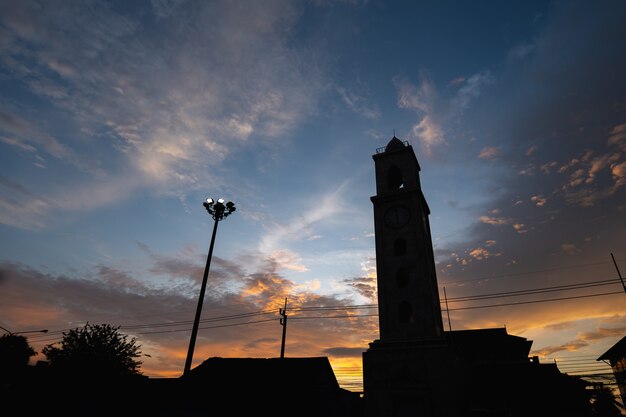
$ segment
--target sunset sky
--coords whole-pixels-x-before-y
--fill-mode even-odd
[[[594,360],[626,334],[626,297],[610,254],[626,275],[626,1],[281,1],[22,1],[0,0],[0,326],[14,332],[49,329],[48,335],[28,334],[35,350],[61,339],[63,331],[97,322],[121,326],[121,332],[135,338],[145,354],[141,371],[151,377],[176,377],[182,373],[213,224],[202,203],[206,197],[232,199],[238,210],[219,224],[193,366],[210,357],[278,357],[282,330],[277,309],[289,298],[286,356],[328,356],[343,386],[359,390],[361,354],[378,335],[376,308],[344,308],[376,304],[372,197],[375,193],[373,153],[395,136],[412,144],[420,164],[423,190],[429,205],[440,293],[446,288],[453,330],[506,326],[508,333],[533,340],[533,353],[562,364],[561,371],[607,371]],[[463,301],[458,297],[487,296]]]

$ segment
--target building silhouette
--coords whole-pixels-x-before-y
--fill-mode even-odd
[[[608,361],[612,368],[621,397],[622,404],[626,407],[626,336],[625,336],[617,342],[597,359],[597,361]]]
[[[481,416],[589,416],[590,412],[585,381],[561,373],[555,364],[540,364],[537,357],[529,358],[532,341],[508,334],[504,328],[444,331],[442,320],[429,219],[430,210],[421,188],[420,167],[412,147],[394,136],[385,147],[379,148],[373,156],[375,165],[376,195],[371,198],[374,216],[380,338],[371,342],[363,355],[364,408],[366,417],[390,417],[409,416],[432,417]]]

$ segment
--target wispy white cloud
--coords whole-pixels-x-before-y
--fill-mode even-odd
[[[487,159],[487,160],[496,158],[498,155],[498,149],[495,147],[484,147],[480,152],[478,156],[479,158],[483,159]]]
[[[303,211],[302,214],[289,220],[287,223],[279,223],[275,221],[271,221],[264,225],[267,231],[262,238],[260,242],[259,249],[261,252],[270,254],[283,249],[283,245],[288,241],[306,239],[317,236],[314,226],[322,222],[333,221],[339,214],[344,213],[347,209],[343,200],[342,189],[343,191],[349,182],[345,182],[338,187],[320,196],[318,195],[314,196],[305,204],[308,208]]]
[[[277,269],[284,269],[299,272],[305,272],[309,270],[302,262],[301,257],[292,251],[287,249],[281,249],[273,252],[269,255],[269,259],[277,265]]]
[[[335,88],[339,94],[342,101],[351,111],[367,119],[376,120],[379,118],[381,113],[378,107],[367,95],[359,94],[359,93],[348,89],[344,87],[339,86]]]
[[[459,112],[468,108],[471,101],[480,96],[485,86],[495,83],[494,77],[490,71],[481,71],[483,72],[476,73],[465,79],[463,83],[459,84],[459,88],[457,94],[452,99],[453,109],[455,112]]]
[[[397,102],[399,108],[408,109],[414,111],[420,119],[410,128],[410,136],[420,141],[426,154],[431,154],[435,147],[447,144],[446,131],[448,124],[457,117],[463,114],[469,107],[471,102],[480,96],[485,86],[494,82],[493,77],[489,71],[485,71],[466,77],[458,77],[448,85],[458,88],[455,94],[448,98],[442,96],[433,82],[426,74],[422,74],[418,87],[402,77],[393,78],[398,97]]]
[[[394,79],[398,95],[398,105],[400,108],[412,110],[416,112],[420,119],[411,129],[411,136],[420,140],[426,152],[430,153],[433,147],[439,145],[446,143],[443,133],[441,123],[438,119],[441,115],[438,110],[440,98],[435,86],[430,79],[423,77],[418,87],[404,79],[398,78]]]
[[[100,166],[100,161],[86,155],[82,155],[43,130],[34,121],[30,121],[19,116],[9,111],[0,109],[0,130],[10,137],[2,141],[6,143],[33,152],[40,150],[53,157],[61,161],[72,165],[82,171],[93,175],[101,177],[104,173]]]
[[[530,157],[531,156],[540,148],[536,145],[531,145],[526,151],[526,156]]]
[[[2,8],[1,19],[6,28],[0,60],[16,80],[24,83],[30,91],[52,107],[60,110],[76,131],[61,140],[48,133],[28,116],[16,117],[20,109],[2,109],[0,120],[4,141],[24,149],[30,147],[96,176],[115,176],[114,171],[135,177],[134,186],[177,195],[184,189],[193,190],[200,184],[217,183],[221,164],[230,154],[256,147],[274,148],[313,109],[322,90],[320,66],[305,65],[309,52],[284,41],[288,31],[299,19],[301,9],[294,3],[278,0],[240,7],[225,1],[195,4],[191,14],[176,1],[153,1],[152,6],[155,21],[148,25],[137,16],[122,14],[103,3],[64,5],[41,4],[42,9],[36,12],[25,2]],[[104,164],[97,155],[106,155],[109,159],[117,152],[116,169]],[[119,193],[117,199],[125,198],[128,194]],[[101,187],[102,183],[94,182],[93,188]]]

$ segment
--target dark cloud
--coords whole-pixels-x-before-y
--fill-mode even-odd
[[[344,279],[342,282],[351,287],[355,290],[362,296],[372,301],[376,301],[377,287],[376,277],[357,277],[353,278]]]
[[[620,248],[620,231],[626,228],[624,191],[626,183],[626,135],[622,134],[626,116],[626,83],[622,80],[626,69],[626,55],[621,53],[620,40],[626,38],[626,27],[619,16],[626,14],[626,4],[622,2],[592,5],[584,2],[555,2],[550,13],[541,22],[532,44],[523,55],[509,61],[490,88],[492,94],[466,113],[477,141],[459,145],[459,155],[469,155],[468,146],[476,149],[475,156],[484,146],[498,147],[498,155],[488,163],[493,175],[485,178],[492,198],[472,208],[476,221],[457,241],[438,247],[437,254],[440,264],[450,266],[440,273],[444,281],[462,272],[467,279],[501,272],[539,269],[540,265],[565,265],[574,263],[573,255],[592,260],[606,259],[611,251]],[[470,256],[471,251],[484,249],[486,240],[497,241],[499,255],[480,260]],[[485,163],[475,159],[462,161],[468,171]],[[421,176],[426,179],[429,172],[423,171]]]
[[[136,273],[101,265],[95,266],[89,279],[76,279],[68,276],[46,274],[36,269],[17,263],[0,263],[0,314],[3,318],[3,326],[13,329],[40,327],[50,329],[46,339],[33,338],[31,342],[36,350],[63,337],[61,331],[82,326],[86,323],[104,323],[121,326],[121,331],[137,338],[144,352],[152,356],[144,361],[143,370],[150,375],[177,374],[182,368],[181,358],[186,350],[197,302],[198,288],[190,283],[185,275],[176,273],[177,263],[159,256],[153,256],[153,264],[145,267],[150,276],[155,270],[170,275],[172,280],[162,285],[138,278]],[[210,285],[205,296],[196,349],[196,357],[223,356],[267,357],[277,355],[280,348],[281,327],[278,323],[278,309],[288,297],[290,309],[306,309],[290,315],[288,347],[291,356],[320,356],[328,346],[352,344],[356,327],[366,340],[373,338],[377,328],[375,320],[359,319],[296,319],[319,314],[315,311],[306,311],[307,307],[350,305],[350,299],[332,295],[319,295],[296,287],[294,283],[272,270],[248,273],[239,280],[240,287],[218,288]],[[217,258],[216,269],[227,271],[223,274],[242,273],[243,267],[236,262]],[[261,263],[267,269],[272,263]]]
[[[358,348],[350,347],[334,347],[330,348],[324,349],[324,353],[332,357],[361,357],[361,355],[368,347],[356,347]]]

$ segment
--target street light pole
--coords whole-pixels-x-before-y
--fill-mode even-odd
[[[202,282],[193,326],[186,360],[183,375],[187,375],[191,369],[193,354],[201,316],[201,312],[207,283],[217,229],[219,221],[231,214],[236,210],[235,205],[229,201],[224,206],[224,200],[220,198],[215,202],[212,198],[208,198],[203,204],[206,209],[212,216],[214,220],[214,225]]]

